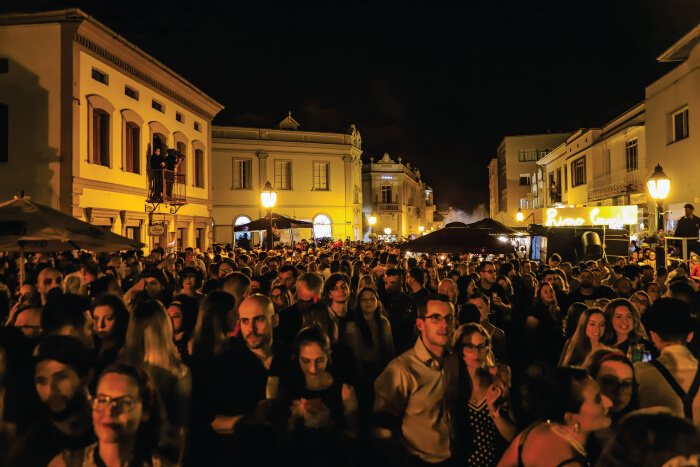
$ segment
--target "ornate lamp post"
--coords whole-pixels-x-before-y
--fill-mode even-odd
[[[261,194],[261,200],[262,204],[267,210],[268,215],[270,222],[269,227],[267,231],[267,250],[269,251],[273,249],[273,241],[272,208],[275,206],[277,198],[277,194],[272,187],[269,181],[267,181]]]
[[[374,233],[373,232],[373,226],[376,224],[377,220],[377,214],[374,212],[373,212],[369,215],[368,220],[368,221],[370,225],[370,234]]]
[[[668,196],[670,189],[670,180],[663,170],[660,165],[657,165],[647,182],[647,187],[650,197],[656,201],[657,207],[656,211],[657,231],[663,228],[664,224],[663,219],[663,202]]]

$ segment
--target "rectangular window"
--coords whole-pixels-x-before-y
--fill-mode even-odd
[[[233,159],[233,180],[232,189],[248,189],[252,188],[252,159]]]
[[[196,229],[195,242],[195,248],[199,249],[201,251],[205,250],[204,249],[203,247],[204,243],[203,244],[204,236],[204,230],[206,230],[202,228],[198,228]]]
[[[551,149],[540,149],[542,150],[537,150],[537,160],[539,160],[551,152]]]
[[[382,193],[382,203],[392,203],[393,198],[392,195],[392,187],[389,185],[385,185],[381,187]]]
[[[194,172],[195,170],[194,179],[194,187],[204,188],[204,154],[202,150],[196,148],[195,152],[194,163]]]
[[[576,160],[571,163],[572,169],[572,188],[582,185],[586,183],[586,171],[585,156]]]
[[[127,122],[125,129],[125,171],[133,173],[140,173],[139,155],[140,141],[140,129],[135,123]]]
[[[520,174],[519,183],[520,186],[530,186],[530,178],[528,174]]]
[[[607,175],[611,174],[611,157],[610,150],[604,150],[603,153],[603,175]]]
[[[93,68],[92,71],[92,78],[97,81],[103,84],[108,85],[108,75],[101,72]]]
[[[152,108],[160,112],[164,113],[164,105],[155,100],[152,100]]]
[[[184,228],[178,228],[177,231],[177,251],[184,251],[185,245],[185,233],[186,229]]]
[[[125,86],[125,95],[133,99],[138,101],[139,99],[139,92],[136,90],[127,86]]]
[[[326,162],[314,162],[314,181],[313,190],[328,190],[329,188],[328,182],[329,168],[329,164]]]
[[[8,162],[9,158],[9,109],[8,104],[0,103],[0,162]]]
[[[519,162],[536,161],[538,160],[538,151],[535,149],[527,149],[525,150],[519,150],[518,153],[518,158]]]
[[[275,161],[275,189],[287,190],[291,190],[291,161]]]
[[[184,123],[184,117],[181,113],[177,112],[176,113],[176,121],[181,122],[179,123]]]
[[[201,133],[201,126],[198,122],[194,122],[194,127],[195,131],[200,131]]]
[[[109,114],[98,109],[93,110],[92,133],[92,163],[104,166],[109,167],[109,132],[110,118]]]
[[[688,115],[688,108],[674,114],[672,119],[673,129],[673,141],[678,141],[688,137],[689,136]]]
[[[564,192],[567,192],[568,190],[568,165],[564,165]]]
[[[626,158],[626,169],[629,173],[629,171],[638,170],[638,143],[637,138],[633,139],[633,140],[626,142],[625,146]]]

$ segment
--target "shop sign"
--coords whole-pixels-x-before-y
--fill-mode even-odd
[[[165,227],[161,224],[153,224],[149,226],[149,232],[151,236],[160,236],[164,234],[165,232]]]
[[[623,225],[636,225],[638,216],[637,206],[602,206],[598,207],[560,208],[549,208],[544,210],[544,226],[607,226],[613,228],[622,228]]]

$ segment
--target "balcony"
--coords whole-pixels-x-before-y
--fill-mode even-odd
[[[643,170],[638,169],[631,171],[626,170],[600,176],[595,178],[588,183],[587,189],[589,201],[598,200],[629,193],[644,191],[644,187],[646,176]]]
[[[401,211],[400,206],[398,203],[378,203],[377,208],[379,213],[385,212],[396,213],[400,212]]]
[[[155,204],[158,203],[165,203],[174,206],[180,206],[186,204],[186,179],[185,175],[174,171],[159,169],[153,169],[147,171],[149,187],[147,202]]]

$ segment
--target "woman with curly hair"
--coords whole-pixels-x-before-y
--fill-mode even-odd
[[[605,335],[606,325],[606,317],[602,310],[598,308],[588,308],[581,314],[574,335],[566,343],[559,362],[559,366],[574,366],[581,365],[589,354],[606,346],[601,342]]]
[[[622,298],[618,298],[609,302],[605,308],[605,315],[612,329],[607,332],[604,341],[607,345],[621,350],[633,363],[642,359],[642,352],[651,352],[654,357],[658,356],[658,351],[654,345],[648,338],[637,309],[629,300]]]

